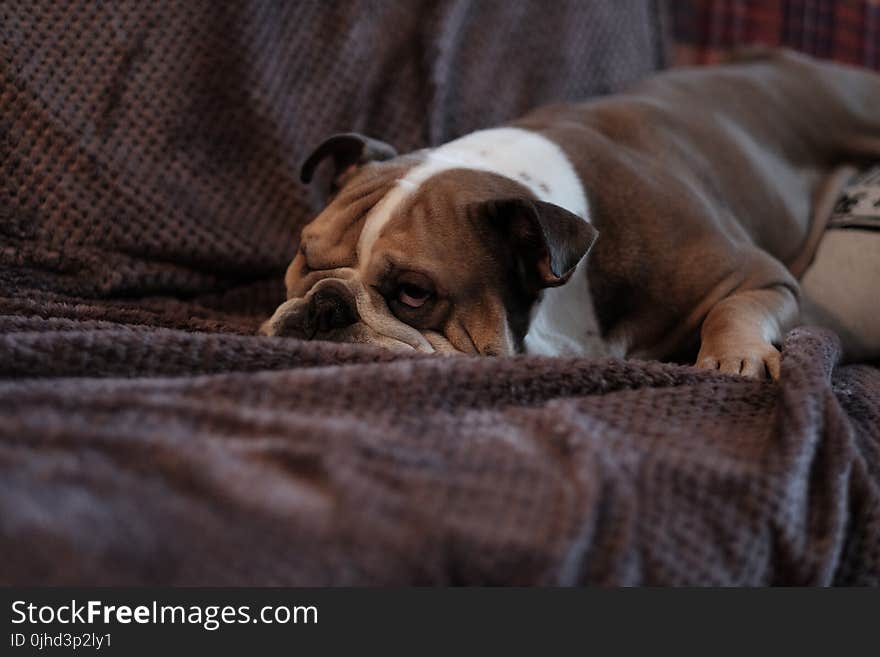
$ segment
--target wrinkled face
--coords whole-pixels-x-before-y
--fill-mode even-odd
[[[544,286],[562,284],[591,241],[593,236],[569,235],[569,242],[579,242],[572,251],[548,244],[539,220],[539,202],[528,189],[513,180],[491,172],[462,168],[439,171],[414,184],[407,174],[420,165],[419,154],[351,168],[338,180],[339,190],[326,207],[303,231],[299,249],[285,276],[288,300],[264,324],[260,332],[309,339],[369,343],[397,349],[503,356],[518,351],[527,329],[530,311]]]
[[[498,199],[529,192],[492,173],[457,169],[441,173],[415,190],[403,190],[394,186],[407,168],[405,164],[393,162],[365,166],[347,182],[324,211],[303,230],[300,247],[285,276],[288,300],[268,323],[267,332],[306,338],[371,343],[423,351],[454,351],[473,354],[506,354],[515,351],[517,338],[511,329],[507,305],[512,313],[526,311],[527,299],[510,299],[508,253],[481,216],[487,194]]]

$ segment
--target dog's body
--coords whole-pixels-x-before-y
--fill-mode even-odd
[[[287,272],[288,300],[263,327],[265,333],[404,346],[426,351],[502,354],[520,351],[552,355],[607,355],[659,359],[686,359],[698,350],[697,365],[753,376],[778,375],[778,352],[773,345],[799,319],[802,294],[797,279],[809,268],[840,190],[858,166],[880,159],[880,76],[783,52],[711,69],[682,69],[657,76],[626,93],[580,105],[545,106],[506,127],[478,132],[434,149],[394,158],[386,146],[352,136],[328,140],[304,166],[305,179],[327,155],[335,158],[340,191],[318,218],[304,229],[300,251]],[[861,335],[846,330],[860,356],[876,348],[879,319]],[[823,286],[833,264],[810,273]],[[867,301],[877,295],[875,281],[862,287]]]

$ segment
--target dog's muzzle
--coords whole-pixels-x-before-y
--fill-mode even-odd
[[[394,318],[381,298],[371,298],[371,294],[355,276],[328,277],[317,282],[303,298],[290,299],[279,306],[273,315],[261,326],[260,331],[263,335],[292,337],[305,340],[322,340],[378,344],[392,349],[409,349],[431,354],[439,349],[416,329]]]
[[[288,336],[307,340],[318,339],[337,330],[351,326],[359,320],[355,298],[344,282],[337,279],[326,279],[317,283],[305,298],[290,300],[283,305],[283,312],[278,312],[265,324],[262,332],[274,335]]]

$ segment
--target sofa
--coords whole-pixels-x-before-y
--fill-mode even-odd
[[[784,340],[781,380],[766,383],[695,369],[684,363],[527,357],[481,358],[396,354],[369,347],[259,336],[256,329],[284,297],[283,274],[303,226],[320,208],[320,185],[300,185],[297,169],[312,147],[333,132],[360,130],[407,150],[441,143],[471,130],[502,123],[541,103],[610,94],[671,64],[680,17],[652,0],[528,2],[462,0],[250,2],[58,3],[39,1],[4,4],[0,29],[0,568],[4,585],[349,585],[880,585],[880,368],[870,363],[842,364],[837,336],[812,326],[795,329]]]

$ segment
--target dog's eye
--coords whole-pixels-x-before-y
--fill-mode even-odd
[[[404,305],[413,308],[420,308],[430,297],[432,292],[417,285],[409,283],[403,283],[398,287],[397,294],[397,300]]]

